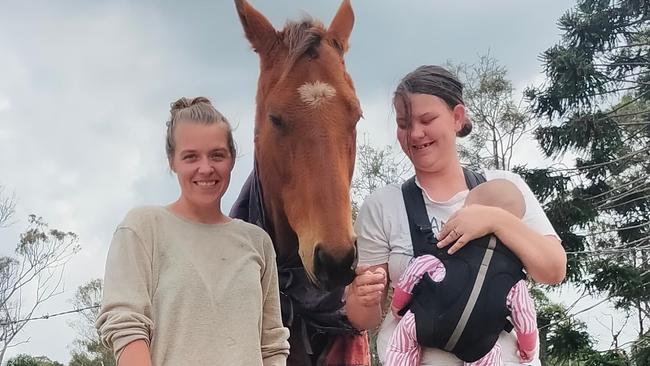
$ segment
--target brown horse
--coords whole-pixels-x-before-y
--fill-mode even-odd
[[[255,170],[230,214],[257,223],[268,231],[274,242],[278,258],[283,319],[291,329],[291,349],[290,364],[302,365],[309,362],[294,361],[302,351],[312,355],[310,362],[318,359],[318,354],[332,338],[315,339],[321,335],[351,333],[352,329],[342,313],[341,298],[344,286],[353,280],[356,261],[356,248],[353,230],[349,192],[354,166],[356,147],[356,125],[361,116],[361,110],[351,78],[346,71],[343,57],[348,48],[348,39],[353,28],[354,16],[349,0],[343,2],[328,28],[312,19],[288,23],[278,32],[265,17],[245,0],[234,0],[247,39],[260,57],[260,72],[256,100],[255,135]],[[251,209],[242,215],[241,208]],[[261,217],[250,216],[253,210]],[[259,200],[259,208],[253,202]]]
[[[259,56],[261,65],[256,101],[255,140],[255,157],[262,191],[268,229],[273,238],[277,240],[278,254],[282,260],[295,254],[297,248],[291,243],[297,243],[304,268],[314,281],[328,288],[344,285],[351,281],[355,249],[349,193],[355,158],[356,125],[362,113],[351,79],[345,70],[343,55],[347,49],[354,18],[349,1],[344,2],[327,30],[317,21],[289,22],[281,32],[276,31],[266,18],[245,1],[236,1],[237,8],[246,36]]]

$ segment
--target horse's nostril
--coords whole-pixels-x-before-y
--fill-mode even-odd
[[[318,263],[320,263],[320,265],[324,265],[326,266],[328,261],[328,257],[324,251],[320,248],[320,245],[317,245],[315,251],[315,257]]]
[[[350,283],[354,277],[354,270],[356,266],[356,248],[352,249],[349,253],[342,258],[336,258],[332,256],[318,245],[316,245],[314,253],[314,264],[315,274],[319,281],[325,288],[329,289],[346,285]]]

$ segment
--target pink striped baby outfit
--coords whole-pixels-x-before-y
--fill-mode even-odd
[[[514,285],[508,294],[506,304],[511,313],[511,320],[517,335],[520,362],[528,362],[532,360],[537,342],[537,330],[536,313],[533,301],[527,289],[525,281],[521,280]],[[424,255],[413,258],[401,277],[395,288],[391,308],[396,317],[397,312],[408,304],[411,298],[413,288],[426,272],[434,282],[442,282],[446,273],[443,263],[433,255]],[[385,366],[417,366],[420,362],[421,351],[420,346],[417,342],[415,320],[414,314],[409,310],[400,321],[391,337],[387,350]],[[497,342],[490,352],[480,359],[471,363],[465,363],[466,366],[500,366],[504,364],[501,358],[501,348]]]

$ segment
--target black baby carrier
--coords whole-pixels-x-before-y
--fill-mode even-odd
[[[509,290],[524,277],[522,262],[492,234],[471,241],[451,256],[447,252],[448,248],[439,249],[428,216],[421,189],[415,184],[415,176],[401,185],[407,212],[415,257],[427,254],[436,256],[445,266],[447,276],[440,282],[435,282],[425,273],[413,290],[413,295],[409,305],[401,313],[411,310],[415,316],[418,343],[423,346],[442,349],[452,353],[465,362],[474,362],[486,355],[494,346],[502,330],[511,331],[513,326],[508,319],[510,312],[505,304]],[[463,167],[466,182],[469,190],[486,181],[485,177]]]

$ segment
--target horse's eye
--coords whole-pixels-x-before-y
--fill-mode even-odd
[[[279,117],[273,115],[269,115],[269,118],[272,124],[276,127],[282,127],[283,125],[282,119]]]

